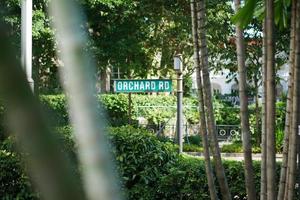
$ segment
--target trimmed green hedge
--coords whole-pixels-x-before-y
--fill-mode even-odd
[[[162,122],[166,121],[176,115],[176,96],[150,95],[132,95],[132,119],[135,120],[140,116],[144,116],[150,124],[158,124]],[[125,125],[128,123],[128,95],[124,94],[103,94],[98,96],[99,102],[104,108],[108,117],[108,120],[112,126],[116,126]],[[59,125],[68,125],[68,117],[67,112],[65,95],[41,95],[40,98],[42,103],[47,111],[50,113],[52,121],[55,121]],[[197,108],[193,107],[187,107],[184,112],[187,119],[190,123],[196,123],[199,117],[197,112]],[[184,98],[184,104],[187,106],[197,106],[197,101],[193,98]],[[159,106],[161,107],[153,107],[150,106]],[[146,108],[145,106],[149,106],[151,107]]]
[[[166,121],[175,116],[176,110],[176,96],[152,95],[132,95],[132,119],[136,121],[139,116],[144,116],[150,124],[158,124]],[[103,94],[98,96],[99,101],[103,106],[108,118],[110,125],[115,126],[126,125],[128,121],[128,95],[124,94]],[[40,98],[44,109],[50,113],[49,118],[56,126],[68,125],[68,118],[65,95],[41,95]],[[239,109],[228,105],[220,100],[214,100],[214,108],[216,123],[222,125],[240,125]],[[194,124],[199,122],[199,115],[197,106],[199,102],[194,98],[190,97],[188,98],[184,98],[184,106],[185,104],[184,114],[189,124]],[[284,124],[285,110],[285,103],[281,102],[277,102],[277,116],[276,121],[277,127],[276,127],[278,138],[282,138],[282,132]],[[256,120],[254,107],[251,105],[249,108],[251,129],[256,134],[260,131],[255,129],[255,120]],[[0,106],[0,134],[3,127],[3,107]],[[140,106],[162,106],[160,107],[156,107],[146,108]],[[279,149],[281,144],[280,140],[277,145]],[[256,139],[259,136],[255,136]]]
[[[127,199],[142,199],[146,200],[161,199],[187,199],[191,200],[196,199],[204,200],[208,199],[208,188],[206,179],[204,162],[202,159],[186,156],[179,156],[176,152],[176,147],[170,143],[160,142],[154,135],[143,129],[138,129],[127,126],[109,129],[109,137],[111,142],[115,147],[112,151],[115,156],[118,171],[122,181],[122,187]],[[10,145],[6,144],[1,147],[10,150],[2,150],[0,154],[0,184],[5,186],[1,192],[1,196],[5,195],[10,199],[15,199],[17,196],[20,199],[33,199],[37,196],[32,192],[31,186],[26,175],[22,169],[20,160],[16,154],[11,152]],[[223,161],[228,181],[233,197],[244,199],[246,192],[244,186],[244,172],[242,162],[232,161]],[[59,128],[60,135],[66,140],[64,149],[67,151],[74,151],[74,145],[72,138],[71,127]],[[259,189],[260,166],[258,161],[254,163],[255,172],[256,188]],[[17,187],[10,188],[10,184],[14,184]],[[279,174],[279,169],[276,173]]]

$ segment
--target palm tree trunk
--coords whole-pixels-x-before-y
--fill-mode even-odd
[[[300,38],[300,2],[298,1],[297,0],[296,9],[296,20],[295,40],[296,38],[295,47],[295,58],[294,75],[293,92],[292,109],[293,107],[292,114],[292,123],[290,139],[289,146],[288,170],[288,180],[287,195],[287,199],[293,199],[294,195],[295,188],[296,172],[296,161],[297,139],[297,135],[299,120],[300,104],[299,106],[300,100],[300,44],[299,46]]]
[[[276,181],[275,176],[276,178],[275,169],[275,102],[276,98],[275,93],[275,72],[274,49],[274,0],[266,0],[266,29],[267,53],[267,66],[266,94],[267,92],[266,99],[266,136],[267,142],[266,140],[267,148],[266,160],[267,174],[267,200],[274,200],[276,197]]]
[[[288,93],[286,105],[286,110],[285,127],[284,134],[285,132],[284,140],[283,153],[283,157],[280,176],[279,189],[278,193],[277,200],[281,200],[284,199],[285,192],[286,188],[287,170],[288,155],[289,143],[289,139],[291,131],[291,121],[292,114],[291,116],[292,108],[293,86],[293,77],[295,54],[295,12],[296,4],[295,6],[296,1],[294,0],[293,0],[292,5],[291,29],[290,36],[290,43],[289,64],[289,76],[288,89]]]
[[[255,200],[256,196],[254,180],[254,175],[252,161],[252,157],[251,138],[249,125],[248,106],[248,100],[246,92],[247,88],[246,77],[245,54],[244,37],[242,28],[238,25],[236,25],[236,42],[237,56],[239,76],[239,86],[240,108],[241,126],[243,147],[245,166],[244,165],[245,177],[245,182],[247,194],[249,200]],[[240,0],[234,0],[236,12],[240,9]]]
[[[197,16],[198,30],[200,41],[199,40],[200,46],[201,63],[202,69],[202,74],[204,91],[204,95],[205,113],[207,113],[207,118],[208,132],[210,136],[212,144],[212,151],[215,164],[216,174],[219,183],[222,196],[224,200],[230,200],[231,196],[226,178],[224,169],[221,158],[219,145],[218,144],[216,129],[215,121],[214,117],[212,99],[211,89],[211,85],[209,76],[208,59],[208,53],[206,41],[206,37],[205,28],[206,24],[205,13],[205,0],[197,0]]]
[[[193,36],[194,50],[194,64],[196,69],[197,81],[198,90],[199,102],[200,112],[201,110],[200,117],[200,126],[202,135],[202,139],[204,150],[205,165],[206,173],[210,195],[211,200],[217,200],[217,194],[214,182],[213,173],[213,172],[210,159],[209,146],[207,133],[207,129],[205,115],[204,104],[203,89],[202,80],[200,72],[200,68],[199,47],[198,37],[197,26],[197,13],[195,8],[196,8],[194,0],[191,0],[190,5],[191,3],[191,7],[192,29]]]
[[[262,49],[263,54],[262,77],[263,86],[262,99],[262,119],[261,138],[261,147],[262,151],[261,158],[261,175],[260,196],[260,200],[266,200],[267,198],[267,188],[266,169],[266,62],[267,64],[266,59],[267,58],[266,51],[266,20],[264,20],[263,23],[263,45]]]

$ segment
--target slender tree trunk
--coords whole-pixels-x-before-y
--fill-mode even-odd
[[[205,28],[206,24],[205,13],[205,0],[197,0],[197,11],[198,9],[197,16],[198,30],[200,41],[199,40],[200,46],[201,61],[202,71],[202,76],[203,80],[205,112],[207,113],[207,118],[208,132],[210,136],[212,144],[212,151],[215,164],[216,174],[219,183],[222,196],[224,200],[230,200],[231,196],[226,178],[224,169],[221,158],[219,145],[218,144],[216,129],[215,121],[214,117],[212,99],[211,89],[211,85],[209,76],[208,57],[208,53],[206,41],[206,33]]]
[[[72,173],[71,164],[64,153],[60,150],[62,146],[58,142],[54,137],[54,133],[47,122],[47,118],[42,112],[38,103],[38,99],[33,94],[23,70],[20,64],[16,59],[16,55],[18,52],[11,49],[12,44],[7,36],[8,34],[5,27],[0,22],[0,98],[7,110],[7,118],[10,131],[16,137],[17,145],[17,149],[23,154],[22,158],[24,161],[31,177],[40,194],[41,199],[50,200],[62,200],[66,199],[79,200],[86,200],[81,182],[77,176]]]
[[[297,0],[296,9],[296,17],[295,24],[296,22],[295,38],[296,39],[295,46],[295,60],[294,73],[293,94],[292,107],[293,109],[291,114],[292,116],[292,122],[290,140],[289,144],[288,173],[288,179],[287,198],[292,200],[294,196],[295,187],[296,173],[296,162],[297,154],[296,156],[297,148],[297,137],[299,121],[300,103],[300,44],[299,46],[300,38],[300,2],[298,1]]]
[[[246,92],[247,88],[246,76],[245,55],[245,51],[243,31],[241,27],[237,23],[236,28],[236,44],[237,54],[239,81],[239,86],[240,108],[241,126],[244,157],[245,164],[244,168],[245,174],[245,183],[247,194],[249,200],[255,200],[256,198],[255,186],[254,181],[254,177],[252,161],[252,157],[251,138],[249,125],[248,106],[248,100]],[[234,0],[236,12],[240,9],[240,0]]]
[[[290,36],[290,42],[289,63],[289,75],[288,88],[288,92],[286,106],[285,131],[284,129],[285,136],[284,134],[284,136],[283,157],[280,176],[279,188],[278,193],[277,200],[281,200],[284,199],[285,192],[286,188],[287,170],[288,155],[289,143],[289,139],[291,131],[291,121],[292,114],[291,116],[292,108],[293,86],[293,77],[295,54],[295,16],[296,18],[295,13],[296,4],[295,6],[296,1],[294,0],[293,0],[292,5],[291,29]]]
[[[261,147],[262,151],[261,156],[261,175],[260,196],[260,200],[266,200],[267,198],[267,188],[266,169],[266,62],[267,57],[266,52],[266,22],[264,19],[263,24],[263,45],[262,49],[263,54],[262,75],[262,83],[263,87],[262,96],[262,119],[261,138]]]
[[[52,0],[50,12],[56,18],[54,25],[58,33],[57,38],[61,53],[61,58],[65,64],[61,72],[63,79],[65,91],[69,94],[67,99],[69,107],[69,111],[72,124],[74,128],[74,133],[78,146],[78,154],[81,167],[83,168],[82,175],[84,186],[88,199],[93,200],[103,199],[108,200],[114,200],[121,199],[117,180],[113,171],[114,167],[111,156],[108,150],[108,141],[105,132],[106,127],[105,120],[99,116],[101,107],[97,106],[97,101],[95,95],[96,90],[93,76],[95,73],[95,66],[90,58],[84,50],[87,43],[87,39],[78,25],[82,23],[79,13],[81,12],[73,0]]]
[[[258,79],[255,75],[254,81],[255,93],[255,112],[256,118],[255,122],[256,130],[257,137],[256,135],[257,145],[259,146],[261,142],[261,138],[260,134],[259,134],[261,130],[260,123],[259,119],[261,118],[259,108],[259,104],[258,89],[259,85],[258,87]]]
[[[190,5],[191,3],[191,7],[192,29],[193,36],[194,50],[194,63],[196,70],[197,80],[198,92],[200,112],[200,125],[204,150],[205,165],[206,173],[210,195],[211,200],[217,200],[217,194],[214,182],[213,173],[213,172],[210,159],[209,146],[207,133],[207,129],[205,115],[204,103],[203,92],[202,78],[201,77],[200,70],[199,45],[198,39],[197,24],[197,18],[196,5],[194,1],[195,0],[191,0]]]
[[[267,151],[266,158],[267,158],[266,162],[267,172],[267,200],[274,200],[276,197],[276,189],[275,156],[275,102],[276,98],[275,93],[275,72],[274,49],[274,0],[266,0],[266,26],[267,56],[267,68],[266,91],[267,95],[266,96],[266,137]]]

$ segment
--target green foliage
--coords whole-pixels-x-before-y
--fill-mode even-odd
[[[256,0],[247,0],[243,8],[238,11],[236,15],[234,15],[232,19],[234,23],[238,24],[244,28],[252,21],[255,10],[257,6],[258,1]]]
[[[0,152],[0,193],[1,199],[6,200],[14,199],[25,200],[31,200],[38,199],[37,193],[33,192],[32,185],[30,182],[28,177],[24,172],[20,157],[15,153],[10,152],[6,150],[1,149]]]
[[[50,119],[53,123],[57,123],[57,125],[66,125],[68,122],[68,115],[66,105],[66,99],[64,95],[41,95],[40,98],[41,102],[44,107],[43,108],[49,113]]]
[[[282,153],[283,149],[284,135],[284,131],[282,130],[277,130],[276,133],[276,142],[275,140],[276,144],[275,144],[276,146],[276,151]]]
[[[239,108],[234,107],[226,105],[226,103],[221,102],[223,101],[215,100],[214,103],[214,111],[216,122],[216,124],[221,125],[238,125],[240,124],[240,120],[239,113],[240,112]]]
[[[258,18],[262,21],[266,13],[265,12],[265,5],[263,1],[255,0],[246,0],[246,2],[244,6],[234,15],[232,19],[234,23],[239,24],[244,28],[251,22],[254,17]],[[279,1],[274,1],[275,6],[274,4],[275,17],[274,15],[275,20],[275,24],[279,26],[282,30],[282,28],[286,28],[288,24],[289,8],[291,5],[291,1],[289,0],[277,0]]]
[[[276,131],[284,130],[285,121],[286,109],[286,103],[281,101],[277,102],[276,103],[276,119],[275,117],[276,121]]]
[[[226,144],[221,147],[221,152],[224,153],[243,153],[243,147],[241,142],[239,140],[238,142],[234,142],[231,144]],[[252,153],[261,153],[261,148],[259,146],[253,145],[252,146]]]
[[[201,143],[202,139],[200,136],[200,135],[191,135],[193,136],[188,136],[188,138],[184,140],[186,141],[184,142],[189,142],[191,144],[198,145],[198,147]]]
[[[108,135],[113,146],[112,151],[117,164],[117,169],[122,182],[122,188],[127,199],[143,199],[147,200],[160,199],[190,199],[205,200],[209,198],[208,187],[206,178],[204,160],[187,156],[179,156],[175,146],[168,143],[161,142],[152,134],[142,129],[138,129],[128,126],[116,128],[108,128]],[[10,150],[0,150],[0,195],[6,199],[35,199],[39,196],[32,190],[32,186],[29,181],[18,155]],[[246,192],[244,184],[244,176],[243,163],[235,161],[223,161],[227,179],[233,196],[242,199],[246,197]],[[70,143],[64,143],[67,147],[63,148],[69,151],[76,148],[73,139],[72,129],[68,127],[58,128],[59,135]],[[256,189],[259,189],[260,171],[260,162],[254,162],[255,178]],[[2,149],[6,148],[10,149],[9,145],[2,145]],[[277,167],[277,176],[279,176],[279,164]],[[219,187],[217,188],[219,197],[220,197]]]
[[[99,99],[106,111],[107,117],[108,115],[109,122],[113,122],[114,125],[120,125],[124,124],[128,122],[128,95],[123,94],[111,95],[107,94],[109,95],[103,95],[99,96]]]
[[[242,144],[240,143],[233,143],[231,144],[226,144],[221,147],[221,152],[224,153],[242,153],[243,151]]]
[[[190,144],[184,144],[183,147],[183,151],[186,152],[203,152],[203,147],[199,146],[200,145]]]
[[[132,119],[136,120],[138,117],[142,116],[146,118],[150,124],[157,124],[165,122],[176,115],[176,96],[152,95],[132,95]],[[108,117],[108,121],[114,126],[127,124],[128,120],[128,95],[124,94],[104,94],[99,96],[99,102],[104,108]],[[64,95],[41,95],[42,104],[45,105],[46,110],[50,111],[51,119],[57,119],[59,124],[63,124],[66,125],[68,121],[68,117],[66,109],[66,101]],[[217,124],[228,125],[239,125],[239,109],[228,106],[226,103],[216,100],[214,101],[215,115]],[[199,122],[198,101],[194,98],[190,97],[188,98],[184,98],[183,102],[185,107],[184,112],[185,117],[190,124],[195,124]]]
[[[163,143],[156,139],[154,135],[142,129],[137,129],[127,126],[125,127],[113,128],[109,129],[109,136],[112,143],[115,147],[114,154],[116,159],[119,172],[123,182],[123,187],[127,189],[127,194],[129,199],[140,199],[141,195],[146,199],[152,196],[156,191],[157,187],[159,184],[159,177],[167,172],[170,167],[174,165],[177,159],[177,155],[173,145],[169,143]]]
[[[206,178],[205,174],[204,161],[198,159],[187,157],[181,157],[177,163],[171,168],[167,174],[163,175],[160,179],[160,184],[158,188],[158,192],[153,199],[179,199],[200,200],[209,199],[208,187]]]

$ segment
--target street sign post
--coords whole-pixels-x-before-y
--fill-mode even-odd
[[[171,92],[172,90],[172,80],[168,79],[137,79],[135,80],[115,80],[114,83],[114,92],[121,93],[132,93],[151,92]]]
[[[128,93],[128,108],[129,124],[131,124],[131,94],[133,93],[154,92],[172,92],[172,80],[168,79],[140,79],[131,80],[127,79],[129,80],[114,80],[114,92],[119,93]]]

